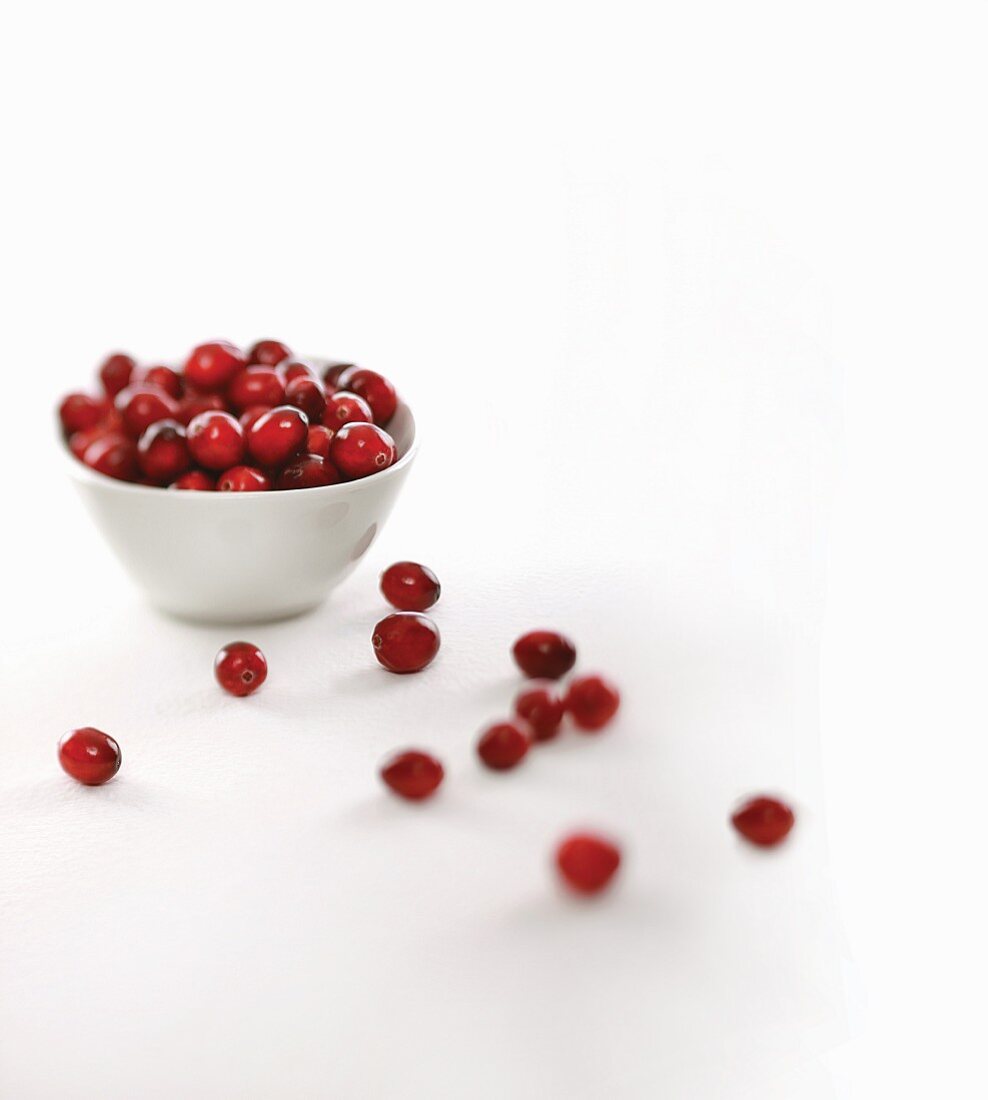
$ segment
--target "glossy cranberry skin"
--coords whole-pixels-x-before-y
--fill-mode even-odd
[[[418,672],[430,664],[438,652],[440,645],[440,635],[437,627],[429,618],[415,613],[399,612],[387,616],[376,624],[372,638],[372,643],[377,661],[389,671],[402,674]]]
[[[173,370],[166,366],[154,366],[145,371],[141,379],[141,384],[154,387],[161,390],[176,400],[182,398],[184,387],[181,377]]]
[[[98,373],[105,392],[108,397],[112,398],[123,389],[130,384],[137,366],[136,361],[129,355],[122,353],[114,353],[107,357],[100,366]]]
[[[620,706],[620,695],[616,687],[600,675],[588,675],[574,679],[569,685],[565,699],[566,709],[577,727],[585,731],[594,732],[604,727],[612,720]]]
[[[339,388],[339,379],[344,372],[348,370],[354,369],[354,364],[339,362],[331,362],[324,367],[323,374],[323,381],[331,392]]]
[[[282,470],[275,481],[275,488],[279,490],[288,490],[320,487],[335,484],[341,481],[340,474],[330,462],[315,454],[307,454],[297,458]]]
[[[253,406],[245,410],[239,417],[239,421],[244,431],[245,435],[257,420],[270,411],[272,406],[264,405],[259,406]]]
[[[346,480],[356,480],[383,471],[396,461],[397,453],[394,441],[384,430],[368,423],[345,424],[336,434],[330,445],[330,459]]]
[[[556,866],[561,877],[568,888],[576,893],[588,896],[600,893],[609,885],[621,863],[621,853],[616,844],[602,836],[590,833],[577,833],[567,837],[558,845],[555,856]]]
[[[761,847],[772,847],[780,843],[790,832],[795,822],[795,815],[792,809],[782,801],[766,796],[758,796],[748,800],[737,809],[731,818],[731,822],[740,835],[751,843]]]
[[[285,388],[285,403],[297,407],[305,413],[310,423],[317,424],[321,421],[326,410],[327,402],[322,383],[306,376],[297,376],[289,380]]]
[[[224,341],[218,341],[200,345],[193,349],[184,366],[184,373],[187,380],[200,391],[215,392],[225,389],[246,366],[246,357],[234,344]]]
[[[278,369],[282,376],[286,385],[295,378],[306,377],[321,383],[320,374],[315,365],[305,360],[293,359],[281,364]]]
[[[368,403],[355,394],[342,390],[331,394],[326,399],[326,406],[322,419],[323,424],[336,432],[347,423],[356,422],[373,423],[373,413]]]
[[[118,743],[112,737],[94,727],[84,727],[68,732],[60,741],[58,747],[58,757],[60,765],[67,774],[84,785],[97,786],[104,784],[115,776],[121,766],[122,756]]]
[[[547,741],[556,737],[565,714],[565,704],[552,683],[541,685],[533,685],[521,691],[515,699],[514,708],[516,716],[525,722],[531,730],[536,741]]]
[[[214,664],[214,673],[217,681],[223,689],[234,696],[243,697],[252,694],[265,682],[267,675],[267,661],[258,647],[248,642],[238,641],[224,646],[217,654]]]
[[[136,445],[132,439],[120,433],[111,432],[102,436],[88,446],[83,456],[84,463],[98,472],[114,479],[129,482],[136,481],[140,475]]]
[[[237,412],[243,412],[253,406],[265,406],[271,408],[285,402],[285,384],[280,374],[271,367],[256,366],[251,367],[237,375],[231,383],[228,390],[229,402]]]
[[[418,750],[407,750],[391,756],[381,768],[380,775],[385,784],[395,793],[401,797],[411,801],[421,801],[433,795],[444,779],[444,770],[442,765],[435,757]]]
[[[484,765],[493,770],[508,770],[517,766],[527,754],[532,740],[527,730],[517,723],[511,722],[500,722],[490,726],[483,731],[477,744],[477,753]]]
[[[248,350],[247,361],[249,365],[277,366],[292,355],[291,350],[283,343],[277,340],[265,339],[257,342]]]
[[[227,470],[217,477],[216,490],[220,492],[248,492],[267,491],[271,489],[271,482],[268,476],[262,471],[254,467],[243,465],[238,465]]]
[[[208,469],[222,471],[241,464],[245,453],[245,437],[240,423],[227,412],[207,412],[199,415],[190,422],[187,431],[188,445],[193,458],[198,464]]]
[[[169,486],[170,489],[190,491],[212,491],[216,488],[212,477],[200,470],[192,470],[180,477]]]
[[[105,402],[82,393],[73,393],[65,397],[59,407],[59,415],[64,431],[68,433],[90,429],[98,425],[105,414],[106,408]]]
[[[572,669],[576,661],[576,650],[573,644],[564,636],[556,632],[543,630],[536,630],[523,635],[513,645],[513,656],[520,669],[527,677],[541,679],[559,679]]]
[[[138,462],[143,473],[146,477],[160,484],[170,483],[190,468],[192,460],[188,447],[185,429],[176,420],[163,420],[152,424],[142,435],[138,443]]]
[[[397,409],[397,396],[393,385],[381,375],[373,371],[358,367],[354,367],[340,374],[338,381],[339,387],[353,392],[364,399],[369,405],[373,413],[374,422],[383,427],[387,426]]]
[[[179,409],[176,417],[186,428],[194,418],[202,413],[212,411],[228,411],[223,397],[218,394],[188,394],[179,401]]]
[[[139,384],[128,387],[120,392],[115,399],[115,406],[122,416],[125,430],[138,439],[150,425],[158,421],[168,419],[177,419],[178,403],[165,392],[154,387]]]
[[[109,433],[109,429],[100,424],[95,427],[74,432],[69,437],[68,444],[71,451],[76,458],[82,460],[89,445]]]
[[[250,454],[256,462],[262,466],[276,468],[286,465],[301,452],[306,443],[309,425],[305,414],[291,406],[283,405],[272,409],[253,424],[247,434],[247,445]]]
[[[380,588],[384,597],[392,606],[404,611],[426,611],[440,599],[441,587],[437,577],[430,569],[418,563],[403,561],[392,565],[381,575]]]
[[[311,425],[308,430],[306,449],[307,453],[318,456],[328,461],[329,457],[330,445],[335,433],[331,430],[322,425]]]

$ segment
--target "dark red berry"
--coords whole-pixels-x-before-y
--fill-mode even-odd
[[[326,410],[327,401],[322,383],[307,376],[296,376],[286,383],[284,399],[285,403],[292,405],[302,410],[306,415],[310,423],[316,424],[321,421]]]
[[[386,785],[395,793],[408,800],[419,801],[427,798],[433,794],[442,782],[444,775],[443,765],[435,758],[424,752],[416,750],[407,750],[391,756],[381,768],[380,775]]]
[[[61,767],[70,776],[85,785],[96,786],[104,784],[116,774],[121,766],[122,756],[118,743],[112,737],[94,727],[83,727],[69,732],[59,741],[58,756]]]
[[[330,445],[335,433],[322,425],[313,425],[308,428],[306,451],[310,454],[316,455],[328,461],[329,457]]]
[[[621,864],[621,852],[613,842],[599,835],[586,833],[568,835],[557,847],[555,858],[557,868],[566,885],[574,892],[585,895],[592,895],[601,892],[610,882]]]
[[[339,362],[330,362],[324,367],[323,374],[323,381],[331,392],[339,388],[338,381],[341,375],[346,371],[354,368],[354,364]]]
[[[397,452],[393,439],[382,429],[370,423],[354,423],[345,425],[335,435],[330,448],[330,459],[346,480],[355,480],[383,471],[396,462]]]
[[[172,482],[193,465],[187,442],[185,429],[175,420],[163,420],[152,424],[142,435],[138,444],[138,463],[145,476],[157,483],[164,484]]]
[[[341,390],[333,393],[326,398],[326,406],[322,420],[323,424],[336,432],[347,423],[356,422],[373,423],[373,414],[367,402],[353,393]]]
[[[216,490],[220,492],[249,492],[266,491],[271,488],[271,481],[265,473],[254,467],[243,465],[238,465],[227,470],[218,476]]]
[[[286,385],[297,377],[307,377],[321,384],[321,378],[318,368],[312,363],[306,360],[294,359],[281,363],[279,369]]]
[[[748,841],[761,847],[771,847],[780,843],[790,833],[795,821],[795,814],[789,806],[773,797],[759,796],[750,799],[738,808],[731,818],[734,828]]]
[[[225,399],[218,394],[188,394],[179,401],[178,413],[176,417],[186,428],[194,418],[204,412],[217,411],[227,411]]]
[[[122,416],[125,430],[135,438],[139,438],[150,425],[158,421],[168,419],[177,419],[178,404],[171,396],[156,387],[137,384],[120,391],[115,400],[115,406]]]
[[[514,707],[516,716],[524,721],[531,728],[535,741],[549,741],[557,735],[565,713],[565,704],[551,683],[543,685],[533,685],[523,690],[515,699]]]
[[[89,445],[110,432],[101,424],[95,427],[74,432],[69,437],[68,444],[71,451],[76,458],[82,460]]]
[[[267,676],[267,663],[263,654],[257,646],[247,642],[240,641],[231,643],[223,647],[216,656],[214,664],[214,674],[220,686],[230,694],[242,697],[252,694],[263,684]]]
[[[285,384],[280,374],[273,367],[253,366],[236,375],[227,391],[229,402],[237,412],[243,412],[253,406],[265,406],[271,408],[285,402]]]
[[[440,598],[441,586],[435,574],[425,566],[412,562],[403,561],[391,565],[381,576],[380,585],[381,591],[387,601],[400,610],[409,611],[424,611],[433,606]]]
[[[566,708],[576,726],[585,731],[597,731],[609,723],[616,713],[620,704],[620,694],[615,686],[599,675],[589,675],[574,679],[569,685],[566,695]]]
[[[234,377],[246,367],[246,358],[239,348],[229,342],[219,341],[199,345],[192,351],[185,364],[184,373],[187,380],[198,389],[207,392],[214,392],[225,389],[232,381]]]
[[[140,382],[144,385],[153,386],[163,391],[174,399],[182,398],[184,388],[181,377],[173,370],[166,366],[154,366],[144,372]]]
[[[246,358],[249,365],[275,366],[289,358],[292,354],[288,346],[276,340],[265,339],[257,342],[250,348]]]
[[[271,406],[267,405],[253,406],[245,410],[239,417],[239,421],[244,431],[245,435],[257,420],[270,411]]]
[[[106,413],[106,402],[81,393],[74,393],[65,397],[59,407],[59,415],[64,431],[68,433],[90,429],[98,425]]]
[[[216,488],[213,479],[202,470],[192,470],[180,477],[168,487],[171,489],[193,491],[212,491]]]
[[[129,355],[122,353],[114,353],[107,357],[101,365],[98,373],[105,392],[108,397],[112,398],[123,389],[130,384],[137,365],[135,360]]]
[[[376,624],[372,638],[372,643],[376,658],[383,667],[394,673],[413,673],[421,670],[431,663],[440,648],[440,636],[437,627],[429,618],[415,613],[400,612],[389,615]]]
[[[525,634],[516,641],[513,647],[514,659],[523,673],[530,678],[549,679],[559,679],[572,669],[576,660],[576,649],[566,637],[556,632],[544,630],[537,630]]]
[[[374,422],[383,427],[392,419],[397,407],[397,397],[395,389],[389,381],[381,375],[373,371],[353,366],[338,377],[338,388],[349,390],[363,398],[369,405],[373,413]]]
[[[329,461],[315,454],[307,454],[297,458],[283,469],[276,480],[275,488],[279,490],[287,490],[320,487],[335,484],[341,480],[339,472]]]
[[[136,481],[140,475],[136,445],[132,439],[120,433],[110,432],[91,443],[87,448],[83,456],[84,463],[101,474],[119,480],[130,482]]]
[[[265,467],[280,467],[288,463],[303,450],[307,439],[308,421],[304,413],[292,406],[282,405],[272,409],[253,424],[247,435],[248,450],[256,462]]]
[[[489,768],[496,770],[507,770],[515,767],[523,760],[529,749],[531,742],[530,734],[521,725],[511,722],[502,722],[491,725],[483,731],[477,745],[477,752],[482,762]]]
[[[231,414],[223,412],[206,412],[195,417],[188,426],[187,435],[190,452],[198,464],[212,470],[226,470],[241,463],[245,453],[245,437],[241,425]]]

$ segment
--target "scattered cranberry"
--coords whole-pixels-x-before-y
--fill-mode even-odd
[[[73,393],[64,398],[59,408],[59,414],[63,428],[68,433],[90,429],[98,425],[105,413],[106,407],[105,403],[88,395],[80,393]]]
[[[316,455],[328,461],[329,457],[330,445],[335,433],[330,429],[322,425],[311,425],[308,430],[306,449],[309,454]]]
[[[237,465],[242,461],[245,451],[245,439],[242,427],[231,414],[223,412],[207,412],[199,415],[190,422],[187,431],[188,445],[193,457],[198,464],[212,470],[225,470]]]
[[[393,439],[382,429],[370,423],[355,423],[345,425],[336,434],[331,444],[330,459],[346,480],[356,480],[379,472],[389,467],[396,461],[397,453]]]
[[[600,893],[609,883],[621,864],[621,852],[615,844],[601,836],[587,833],[569,835],[558,846],[555,857],[557,869],[568,887],[576,893],[590,895]]]
[[[380,775],[386,785],[394,792],[407,800],[418,801],[425,799],[432,795],[440,785],[444,777],[443,765],[434,757],[424,752],[416,750],[408,750],[393,755],[381,768]]]
[[[315,454],[307,454],[296,459],[283,469],[276,480],[275,488],[279,490],[288,490],[321,487],[336,484],[341,480],[340,474],[331,462]]]
[[[192,491],[212,491],[216,488],[213,479],[202,470],[192,470],[180,477],[168,487],[172,489]]]
[[[609,723],[616,713],[620,704],[620,695],[617,689],[600,675],[589,675],[574,679],[569,685],[566,696],[566,708],[575,724],[584,731],[597,731]]]
[[[387,616],[376,625],[372,639],[375,655],[380,664],[389,671],[397,673],[412,673],[424,669],[435,658],[440,646],[440,634],[434,623],[428,617],[408,612],[399,612]]]
[[[380,585],[381,591],[387,601],[400,610],[409,611],[424,611],[433,606],[440,598],[441,586],[435,574],[425,566],[412,562],[399,562],[390,566],[381,576]]]
[[[129,355],[122,353],[114,353],[107,357],[101,365],[98,373],[105,392],[108,397],[112,398],[130,383],[137,366],[136,361]]]
[[[395,389],[387,379],[373,371],[357,367],[353,367],[338,376],[338,384],[340,388],[352,391],[365,400],[372,410],[374,422],[383,427],[387,426],[397,409],[397,397]]]
[[[260,465],[268,467],[280,467],[289,462],[302,451],[307,439],[308,422],[303,412],[291,406],[283,405],[272,409],[252,425],[247,436],[247,444],[250,454]]]
[[[83,462],[89,467],[106,476],[119,480],[131,482],[137,480],[140,474],[137,456],[137,449],[133,440],[120,433],[107,433],[90,444],[83,456]]]
[[[146,477],[160,484],[170,483],[190,468],[192,461],[184,428],[175,420],[163,420],[153,424],[143,433],[138,444],[138,464]]]
[[[120,392],[115,399],[115,406],[122,416],[125,430],[137,439],[152,424],[160,420],[177,418],[178,410],[178,403],[165,392],[154,387],[139,384],[130,386]]]
[[[323,418],[327,404],[325,393],[321,382],[307,376],[297,376],[287,382],[284,399],[287,404],[295,406],[304,412],[311,423],[319,423]]]
[[[122,756],[118,743],[112,737],[94,727],[83,727],[69,732],[59,741],[58,756],[61,767],[70,776],[85,785],[96,786],[104,784],[115,776],[121,766]]]
[[[243,412],[252,406],[266,406],[270,408],[283,403],[285,399],[285,384],[280,374],[273,367],[253,366],[243,371],[234,378],[227,391],[229,402],[237,412]]]
[[[292,354],[288,346],[276,340],[265,339],[257,342],[250,348],[247,357],[247,361],[249,365],[275,366],[289,358]]]
[[[339,388],[338,381],[341,375],[348,370],[353,369],[354,365],[349,363],[334,362],[326,365],[323,374],[323,380],[325,384],[331,390],[335,390]]]
[[[214,674],[220,686],[230,694],[241,697],[252,694],[265,682],[267,675],[267,662],[261,650],[249,642],[237,641],[224,646],[217,654],[214,664]]]
[[[516,716],[521,719],[531,728],[535,741],[547,741],[556,737],[565,713],[565,704],[552,683],[542,685],[533,685],[523,690],[515,699],[514,707]]]
[[[271,481],[265,473],[254,467],[243,465],[238,465],[227,470],[218,477],[215,490],[222,492],[247,492],[266,491],[271,488]]]
[[[184,386],[180,377],[174,370],[166,366],[155,366],[150,368],[143,374],[141,381],[143,385],[153,386],[163,391],[174,399],[182,398]]]
[[[189,382],[200,390],[213,392],[225,389],[232,381],[234,377],[246,367],[246,358],[236,346],[228,342],[220,341],[200,345],[194,349],[185,363],[184,372]]]
[[[270,411],[272,406],[268,405],[260,405],[258,406],[252,406],[244,411],[239,417],[239,421],[244,431],[245,435],[257,420]]]
[[[752,798],[739,807],[731,817],[731,821],[736,830],[748,841],[761,847],[771,847],[780,843],[790,833],[795,821],[795,815],[792,809],[784,803],[771,797],[760,796]]]
[[[355,394],[342,390],[333,393],[327,397],[325,410],[322,421],[325,426],[337,431],[347,423],[356,422],[373,423],[373,414],[368,403]]]
[[[530,678],[547,679],[559,679],[572,669],[576,661],[576,650],[573,644],[564,636],[556,632],[541,630],[526,633],[516,641],[513,647],[513,654],[516,662],[523,673]]]
[[[502,722],[492,725],[484,730],[477,744],[477,752],[482,762],[489,768],[496,770],[507,770],[515,767],[523,760],[529,749],[531,741],[528,732],[519,725],[512,722]]]

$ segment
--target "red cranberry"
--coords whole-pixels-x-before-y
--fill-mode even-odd
[[[397,407],[397,396],[394,388],[388,380],[374,371],[354,367],[340,374],[338,381],[339,387],[353,392],[366,400],[373,413],[374,422],[383,427],[392,419]]]
[[[620,696],[618,691],[610,682],[598,675],[589,675],[574,679],[569,685],[566,696],[566,708],[575,724],[584,731],[597,731],[609,723],[616,713],[620,704]]]
[[[192,419],[204,412],[215,411],[227,411],[226,402],[220,394],[188,394],[180,400],[177,418],[186,428]]]
[[[372,639],[375,655],[380,664],[389,671],[397,673],[410,673],[422,670],[435,658],[440,646],[439,630],[429,618],[414,613],[398,612],[387,616],[376,625]]]
[[[572,669],[576,660],[576,649],[568,639],[559,633],[545,630],[537,630],[525,634],[516,641],[513,647],[513,654],[516,662],[523,673],[530,678],[551,679],[559,679]]]
[[[595,834],[580,833],[568,836],[558,846],[555,857],[557,868],[566,885],[575,892],[586,896],[600,893],[610,882],[620,866],[621,856],[619,848],[611,841]]]
[[[86,450],[90,444],[101,438],[110,431],[101,424],[95,427],[79,431],[73,432],[68,441],[69,448],[75,457],[82,460]]]
[[[149,386],[153,386],[163,391],[174,399],[182,398],[184,387],[181,378],[175,371],[166,366],[155,366],[148,369],[141,378],[141,384]]]
[[[98,425],[105,413],[106,409],[105,403],[88,395],[80,393],[73,393],[64,398],[59,407],[59,415],[64,430],[68,433],[90,429]]]
[[[118,394],[115,400],[116,409],[121,413],[125,429],[137,439],[153,423],[166,419],[177,419],[178,403],[165,392],[154,387],[140,385],[128,386]]]
[[[140,474],[137,458],[137,449],[133,440],[119,433],[110,432],[102,436],[87,447],[83,457],[84,463],[101,474],[119,480],[131,482],[137,480]]]
[[[398,609],[406,611],[424,611],[433,606],[439,599],[442,588],[435,574],[425,566],[412,562],[398,562],[389,567],[381,576],[380,585],[381,591],[387,601]]]
[[[145,476],[161,484],[169,483],[188,470],[192,463],[184,428],[175,420],[163,420],[153,424],[143,433],[138,444],[138,462]]]
[[[256,421],[271,410],[272,406],[266,405],[248,407],[239,417],[239,421],[244,431],[245,435]]]
[[[396,461],[397,453],[394,441],[384,430],[368,423],[345,424],[336,434],[330,445],[330,459],[346,480],[356,480],[379,472],[389,467]]]
[[[99,368],[99,376],[105,392],[108,397],[112,398],[123,389],[130,384],[137,365],[132,357],[123,353],[114,353],[107,357]]]
[[[230,694],[241,697],[252,694],[263,684],[267,676],[267,662],[259,648],[251,643],[239,641],[231,643],[223,647],[216,656],[214,664],[214,674],[220,686]]]
[[[58,756],[61,767],[70,776],[85,785],[96,786],[104,784],[115,776],[121,766],[122,756],[118,743],[112,737],[94,727],[83,727],[69,732],[59,741]]]
[[[790,833],[795,821],[795,815],[792,809],[784,803],[771,797],[761,796],[752,798],[739,807],[731,819],[733,826],[748,841],[761,847],[771,847],[780,843]]]
[[[308,430],[306,450],[310,454],[316,455],[328,461],[331,442],[335,433],[331,430],[321,425],[312,425]]]
[[[267,467],[281,467],[289,462],[303,450],[307,439],[308,422],[304,413],[291,406],[282,405],[272,409],[252,425],[247,436],[247,446],[252,457],[261,465]]]
[[[242,412],[253,406],[266,406],[270,408],[283,403],[285,399],[285,384],[279,373],[272,368],[255,366],[247,369],[236,376],[228,388],[228,396],[230,403],[237,412]]]
[[[286,385],[295,378],[306,377],[321,383],[321,378],[318,370],[315,365],[306,360],[294,359],[283,363],[278,367]]]
[[[271,488],[271,482],[267,475],[254,467],[243,465],[238,465],[227,470],[218,477],[216,488],[219,492],[247,492],[266,491]]]
[[[515,699],[514,707],[516,716],[524,721],[531,728],[535,741],[549,741],[557,735],[565,713],[565,705],[563,700],[557,693],[551,683],[544,685],[533,685],[523,690]]]
[[[530,737],[527,731],[517,724],[510,722],[502,722],[492,725],[484,730],[477,744],[477,752],[482,762],[489,768],[496,770],[506,770],[514,768],[525,758],[530,746]]]
[[[338,381],[341,375],[346,371],[354,368],[354,364],[338,362],[331,362],[324,367],[323,376],[323,381],[331,390],[335,390],[339,388]]]
[[[245,439],[243,429],[233,416],[224,412],[206,412],[195,417],[189,425],[187,431],[188,445],[193,457],[198,464],[212,470],[226,470],[241,463],[245,452]]]
[[[287,404],[295,406],[303,411],[311,423],[320,423],[326,410],[327,400],[321,383],[306,376],[297,376],[287,382],[284,399]]]
[[[407,800],[418,801],[425,799],[432,795],[442,782],[444,775],[443,765],[435,758],[425,752],[414,750],[408,750],[393,755],[382,767],[380,773],[385,784],[394,792]]]
[[[275,483],[275,489],[286,490],[320,487],[335,484],[341,480],[339,472],[330,462],[315,454],[307,454],[296,459],[282,470]]]
[[[347,423],[356,422],[373,423],[373,413],[368,403],[355,394],[341,390],[328,396],[326,400],[326,407],[322,420],[324,425],[336,431]]]
[[[199,491],[213,491],[215,487],[213,479],[202,470],[192,470],[178,478],[169,488],[178,490]]]
[[[247,361],[249,365],[275,366],[289,358],[292,354],[288,346],[276,340],[265,339],[257,342],[250,348],[247,357]]]
[[[184,373],[189,382],[202,391],[213,392],[225,389],[246,366],[246,359],[242,352],[233,344],[225,341],[219,341],[199,345],[192,351],[185,364]]]

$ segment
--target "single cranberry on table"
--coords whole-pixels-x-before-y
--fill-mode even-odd
[[[572,669],[576,661],[576,649],[572,642],[560,633],[546,630],[536,630],[525,634],[515,642],[512,650],[514,658],[522,672],[529,678],[554,680],[562,677]]]
[[[514,722],[499,722],[488,727],[483,731],[477,744],[477,753],[483,763],[489,768],[495,770],[509,770],[518,765],[527,754],[531,744],[531,738],[529,732],[519,724]]]
[[[253,424],[247,434],[247,447],[250,454],[257,463],[266,467],[281,467],[301,453],[306,443],[309,425],[305,414],[292,406],[282,405],[272,409]]]
[[[142,435],[138,443],[138,462],[144,475],[159,484],[165,484],[173,481],[191,467],[192,461],[187,442],[185,429],[176,420],[162,420],[151,425]]]
[[[764,796],[758,796],[749,799],[734,812],[731,818],[732,824],[741,836],[751,843],[763,847],[772,847],[780,843],[790,832],[795,822],[795,814],[787,804],[775,798]]]
[[[317,424],[309,426],[307,437],[306,450],[308,454],[316,455],[328,461],[331,441],[335,435],[334,431],[322,425]]]
[[[614,685],[600,675],[587,675],[576,678],[569,683],[565,699],[566,709],[576,726],[584,731],[593,732],[601,729],[611,721],[620,706],[620,693]]]
[[[253,406],[266,406],[270,408],[285,402],[285,384],[280,374],[273,367],[256,366],[249,367],[234,378],[227,390],[227,396],[230,404],[236,412],[241,413]]]
[[[250,492],[267,491],[271,489],[271,480],[264,472],[254,467],[243,465],[238,465],[227,470],[218,476],[215,489],[220,492]]]
[[[138,383],[122,390],[115,398],[115,407],[122,417],[125,430],[137,439],[152,424],[158,421],[168,419],[177,419],[179,407],[175,399],[159,388]]]
[[[277,366],[292,355],[291,350],[283,343],[277,340],[265,339],[256,342],[249,350],[247,354],[247,361],[249,365]]]
[[[376,624],[372,638],[372,643],[377,661],[389,671],[402,674],[420,671],[430,664],[438,652],[440,645],[440,636],[437,626],[428,617],[410,612],[398,612],[387,616]]]
[[[176,417],[186,428],[194,418],[202,413],[212,411],[228,411],[223,397],[218,394],[187,394],[178,402],[178,412]]]
[[[371,370],[357,367],[353,367],[338,376],[338,387],[355,393],[366,401],[372,410],[374,422],[383,427],[387,426],[397,409],[397,394],[392,384],[381,375]]]
[[[284,402],[300,409],[304,412],[311,423],[319,423],[323,418],[327,405],[327,399],[321,382],[306,376],[297,376],[288,381],[285,389]]]
[[[444,777],[444,769],[439,760],[429,754],[419,750],[405,750],[390,757],[381,768],[380,775],[385,784],[395,793],[401,797],[411,801],[421,801],[431,796],[439,787]]]
[[[242,697],[252,694],[264,683],[267,677],[267,662],[261,650],[254,644],[238,640],[225,646],[217,654],[214,664],[214,674],[217,681],[224,690],[235,696]]]
[[[565,704],[563,698],[557,693],[554,683],[549,682],[541,685],[534,684],[521,691],[517,696],[514,703],[515,714],[529,726],[536,741],[546,741],[556,738],[565,714]]]
[[[141,378],[141,384],[155,387],[165,392],[174,399],[182,398],[184,391],[184,387],[181,377],[172,368],[158,365],[150,368],[144,372]]]
[[[83,393],[74,393],[66,396],[62,401],[59,407],[59,415],[63,429],[67,433],[90,429],[98,425],[105,415],[107,408],[105,401]]]
[[[577,833],[566,837],[557,847],[555,855],[556,867],[566,886],[576,893],[589,896],[599,893],[608,886],[621,864],[621,853],[619,847],[612,841],[598,834],[590,833]]]
[[[213,392],[225,389],[232,381],[247,365],[245,356],[241,350],[231,343],[224,341],[217,341],[199,345],[191,352],[184,366],[184,374],[187,380],[200,391]]]
[[[275,488],[279,490],[289,490],[321,487],[341,482],[341,476],[331,462],[315,454],[306,454],[294,460],[281,471],[276,480]]]
[[[61,766],[68,775],[85,785],[96,786],[106,783],[118,772],[122,761],[122,755],[117,741],[105,733],[93,727],[83,727],[68,732],[60,741],[58,747],[58,758]]]
[[[246,447],[244,432],[239,422],[229,413],[214,411],[199,414],[188,424],[187,437],[190,451],[197,464],[212,470],[221,471],[240,464],[244,457]]]
[[[397,452],[394,440],[384,431],[371,423],[353,423],[344,425],[336,434],[330,446],[330,459],[346,480],[355,480],[372,475],[390,467],[396,461]]]
[[[105,392],[111,398],[131,383],[137,364],[133,357],[124,353],[117,352],[110,355],[104,360],[99,369],[98,373]]]
[[[356,422],[373,423],[374,419],[372,411],[368,403],[355,394],[341,390],[326,397],[326,406],[322,419],[324,425],[336,431],[348,423]]]
[[[215,491],[215,483],[213,478],[201,470],[191,470],[174,481],[169,487],[169,489],[191,491]]]
[[[120,481],[132,482],[137,480],[141,472],[138,462],[137,447],[132,439],[121,433],[112,432],[103,435],[88,446],[83,455],[84,464],[104,475]]]
[[[440,599],[441,587],[437,577],[429,568],[417,563],[404,561],[395,563],[385,570],[380,579],[380,589],[386,600],[398,609],[406,611],[426,611]]]

